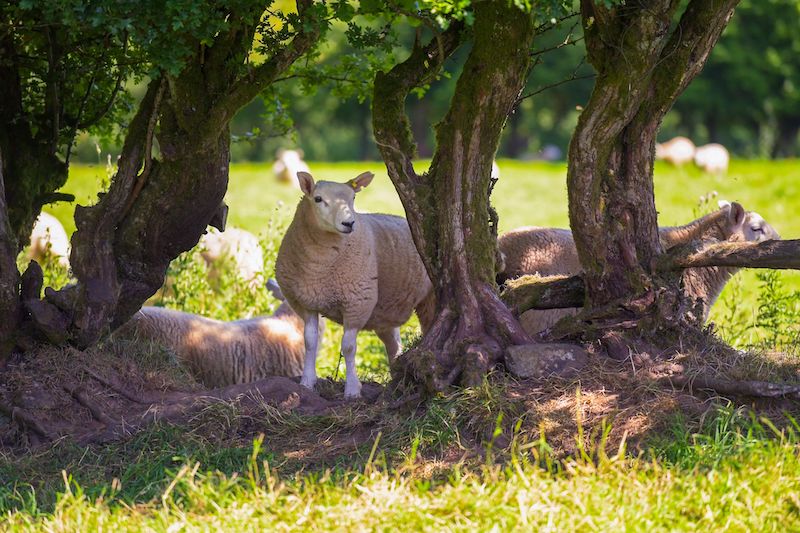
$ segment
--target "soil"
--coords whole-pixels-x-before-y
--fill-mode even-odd
[[[383,434],[384,442],[407,418],[424,415],[427,404],[414,392],[403,394],[375,383],[364,383],[362,401],[343,401],[343,383],[321,380],[316,392],[307,390],[294,379],[278,377],[206,391],[156,347],[143,348],[115,341],[84,351],[68,348],[36,347],[12,358],[0,373],[0,447],[15,454],[25,454],[65,438],[82,445],[97,445],[125,439],[156,422],[190,425],[200,431],[225,433],[225,441],[251,442],[257,435],[268,432],[270,450],[281,453],[289,461],[320,463],[356,452]],[[713,341],[685,353],[654,357],[647,353],[632,354],[622,362],[597,353],[575,377],[517,381],[500,370],[491,374],[484,389],[461,389],[449,400],[458,413],[457,439],[435,460],[455,463],[469,457],[484,458],[489,448],[500,454],[524,433],[528,443],[543,436],[555,457],[564,457],[602,446],[609,453],[625,447],[629,452],[639,450],[681,412],[688,420],[698,420],[717,406],[720,395],[709,387],[708,375],[729,384],[758,379],[798,383],[800,379],[797,360],[777,354],[744,354]],[[795,416],[800,409],[797,395],[788,393],[765,399],[737,393],[725,392],[725,400],[752,408],[779,424],[787,413]],[[223,428],[202,422],[205,416],[228,408],[236,421]],[[497,433],[499,410],[505,415]],[[691,385],[699,375],[702,388]]]

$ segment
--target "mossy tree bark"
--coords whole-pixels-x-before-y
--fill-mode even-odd
[[[442,390],[454,382],[473,386],[501,359],[507,345],[529,342],[528,338],[497,294],[495,282],[496,216],[490,205],[491,167],[503,126],[525,83],[530,65],[530,51],[535,31],[532,18],[506,2],[476,2],[473,45],[457,84],[448,113],[436,129],[436,149],[428,172],[418,176],[411,163],[416,150],[404,104],[410,90],[429,81],[437,73],[443,61],[460,45],[464,30],[456,24],[424,46],[416,45],[409,58],[389,71],[376,75],[373,105],[373,125],[376,138],[390,176],[402,200],[415,242],[434,286],[437,302],[435,319],[417,346],[397,359],[394,370],[425,384],[428,390]]]
[[[263,64],[250,68],[245,65],[264,6],[241,15],[241,23],[233,25],[227,33],[219,35],[211,47],[197,43],[197,54],[177,76],[165,76],[151,82],[136,115],[130,124],[116,174],[108,190],[93,207],[76,207],[76,231],[72,240],[71,266],[78,282],[57,292],[47,289],[44,300],[28,299],[26,306],[38,330],[54,342],[69,342],[82,348],[96,342],[103,334],[125,322],[162,284],[170,261],[195,245],[223,204],[228,181],[230,150],[229,122],[237,111],[249,102],[315,44],[320,34],[320,22],[308,15],[312,0],[300,0],[297,8],[305,28]],[[152,158],[153,137],[159,142],[159,159]]]
[[[594,90],[580,118],[569,149],[568,176],[569,216],[578,252],[585,272],[587,310],[618,304],[635,314],[650,313],[657,307],[661,308],[669,295],[679,307],[680,293],[676,277],[660,278],[655,267],[657,257],[663,252],[659,241],[653,182],[653,166],[656,134],[664,116],[678,96],[701,70],[708,56],[733,13],[738,0],[691,0],[677,23],[672,23],[681,3],[677,0],[661,0],[644,4],[626,4],[608,8],[601,2],[582,0],[581,9],[589,61],[597,71]]]

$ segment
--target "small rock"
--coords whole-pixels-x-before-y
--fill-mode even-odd
[[[506,367],[513,374],[521,378],[540,378],[549,376],[568,377],[574,376],[588,363],[589,357],[588,352],[580,346],[562,343],[541,343],[511,346],[507,349],[506,358]]]

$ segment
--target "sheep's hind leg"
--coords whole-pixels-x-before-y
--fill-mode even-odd
[[[358,328],[353,328],[346,325],[344,331],[341,344],[341,353],[345,360],[346,368],[346,374],[345,391],[344,395],[346,399],[360,398],[361,384],[357,376],[355,360],[357,341]]]
[[[307,312],[303,314],[304,324],[305,358],[302,377],[300,382],[302,386],[313,390],[317,381],[316,366],[316,357],[317,359],[319,328],[318,330],[319,318],[318,312]]]
[[[399,355],[402,350],[402,345],[399,327],[395,328],[380,330],[376,330],[376,334],[385,346],[388,359],[391,362]]]

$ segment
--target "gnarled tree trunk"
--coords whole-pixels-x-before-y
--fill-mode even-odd
[[[311,12],[312,0],[298,0],[301,31],[268,60],[257,67],[244,66],[242,62],[248,57],[263,7],[253,6],[250,13],[240,14],[227,33],[218,35],[212,47],[197,42],[197,54],[178,75],[152,81],[135,117],[130,124],[116,174],[109,189],[94,206],[76,208],[76,231],[72,240],[71,264],[78,282],[59,291],[45,290],[45,300],[30,298],[25,302],[36,328],[52,342],[69,342],[79,347],[89,346],[106,333],[125,322],[162,284],[170,261],[195,245],[207,227],[225,206],[222,201],[227,188],[230,156],[230,135],[228,124],[236,112],[270,84],[318,40],[321,30],[320,23]],[[159,141],[160,159],[154,159],[151,154],[154,136]]]
[[[387,73],[376,75],[373,105],[373,124],[376,138],[391,178],[404,205],[415,242],[434,285],[437,302],[435,320],[417,346],[399,358],[394,370],[409,374],[432,390],[440,390],[455,382],[470,385],[478,383],[489,369],[502,358],[506,347],[530,340],[497,295],[495,283],[496,215],[490,205],[491,166],[503,126],[526,81],[534,32],[532,17],[505,2],[476,3],[473,46],[458,82],[448,113],[436,129],[437,146],[429,172],[417,176],[412,164],[415,148],[403,104],[410,90],[435,75],[445,58],[457,48],[461,38],[461,27],[454,26],[424,47],[416,46],[410,57]]]
[[[677,276],[660,277],[655,268],[656,260],[663,251],[659,242],[653,183],[653,165],[656,133],[664,116],[678,96],[701,70],[710,52],[730,18],[738,0],[692,0],[674,28],[672,22],[680,3],[676,0],[649,2],[646,6],[626,4],[607,9],[600,1],[584,0],[581,4],[589,62],[598,70],[594,90],[580,118],[569,149],[568,186],[570,223],[585,274],[587,311],[618,304],[635,315],[665,309],[664,303],[670,298],[674,303],[667,306],[674,310],[681,306]]]

